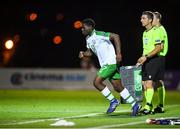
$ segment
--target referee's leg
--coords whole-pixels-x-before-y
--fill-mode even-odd
[[[157,80],[159,80],[155,83],[157,88],[158,96],[158,104],[156,108],[154,109],[155,113],[164,113],[164,109],[165,97],[165,88],[163,80],[164,80],[165,66],[165,58],[164,56],[160,56],[159,59],[159,63],[160,61],[159,66],[159,71],[157,75]]]

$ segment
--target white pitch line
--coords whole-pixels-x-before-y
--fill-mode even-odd
[[[168,108],[176,107],[180,106],[180,105],[176,104],[178,105],[174,105],[166,106]]]
[[[0,124],[1,125],[17,125],[28,124],[41,122],[48,121],[52,121],[50,120],[55,121],[63,119],[68,119],[72,118],[70,119],[74,118],[78,118],[85,117],[94,116],[99,114],[103,114],[101,113],[92,113],[90,114],[85,115],[73,116],[68,117],[56,118],[44,119],[40,119],[27,121],[14,123]]]
[[[72,116],[59,118],[55,118],[45,119],[41,119],[26,121],[13,123],[1,124],[0,125],[17,125],[28,124],[41,122],[48,121],[56,121],[64,119],[71,119],[78,118],[91,117],[99,115],[102,115],[106,113],[91,113],[89,114],[82,115]],[[115,111],[119,113],[124,112],[128,112],[131,110],[122,110],[120,111]]]
[[[97,129],[108,128],[121,127],[131,125],[136,125],[144,123],[147,123],[144,121],[136,121],[138,122],[133,122],[120,124],[108,125],[99,126],[95,127],[85,128],[88,129]],[[180,105],[170,105],[172,106],[167,106],[167,108],[171,108],[180,106]],[[180,118],[178,117],[162,117],[164,118],[168,118],[166,119],[170,118],[168,119],[173,118]]]
[[[91,117],[99,115],[102,115],[106,113],[93,113],[91,114],[83,115],[79,116],[69,117],[64,117],[63,119],[67,119],[74,118],[78,118]],[[119,111],[115,111],[116,113],[119,112],[117,113],[124,112],[129,112],[131,110],[123,110]],[[59,120],[63,120],[61,119],[59,119]]]
[[[45,119],[29,120],[30,121],[16,122],[12,123],[0,124],[1,125],[19,125],[28,124],[41,122],[48,121],[56,121],[64,119],[68,119],[79,118],[87,117],[91,117],[99,115],[102,115],[106,113],[91,113],[89,114],[82,115],[72,116],[59,118],[55,118]],[[114,111],[118,113],[126,112],[130,112],[130,110],[121,110],[119,111]],[[172,108],[173,107],[180,106],[180,105],[170,105],[172,106],[167,106],[167,108]]]
[[[46,112],[55,113],[89,113],[86,111],[76,111],[70,110],[72,111],[67,110],[69,111],[35,111],[38,113],[48,113]],[[30,111],[26,110],[22,111],[21,109],[21,111],[17,110],[11,111],[13,110],[0,110],[1,112],[5,112],[18,113],[16,112],[21,113],[26,113],[31,111],[29,110]]]
[[[100,126],[88,128],[85,129],[99,129],[108,128],[121,127],[129,125],[135,125],[145,123],[145,121],[136,121],[138,122],[133,122],[120,124],[108,125]]]

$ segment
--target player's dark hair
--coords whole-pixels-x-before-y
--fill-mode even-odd
[[[143,15],[147,15],[148,19],[152,19],[153,22],[153,12],[149,11],[145,11],[141,14]]]
[[[158,19],[161,21],[162,19],[162,15],[158,12],[153,12],[153,13],[156,17]]]
[[[89,18],[87,18],[83,20],[82,23],[87,24],[85,25],[92,26],[94,28],[95,27],[95,23],[93,19]]]

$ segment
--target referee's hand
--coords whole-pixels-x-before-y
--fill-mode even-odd
[[[139,58],[137,62],[136,66],[143,65],[144,63],[147,59],[145,56],[143,56]]]
[[[139,67],[141,64],[137,62],[136,65],[136,67]]]

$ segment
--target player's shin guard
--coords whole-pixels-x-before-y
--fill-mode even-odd
[[[113,101],[111,100],[115,99],[113,95],[109,89],[107,88],[109,87],[105,87],[101,92],[103,95],[104,96],[110,101]]]
[[[120,95],[126,102],[131,104],[132,106],[133,107],[136,102],[134,98],[130,95],[129,91],[125,88],[120,92]]]
[[[136,116],[141,108],[141,105],[138,104],[134,98],[130,95],[129,91],[125,88],[124,87],[123,92],[122,90],[120,94],[121,96],[126,102],[131,104],[132,108],[132,116]]]

